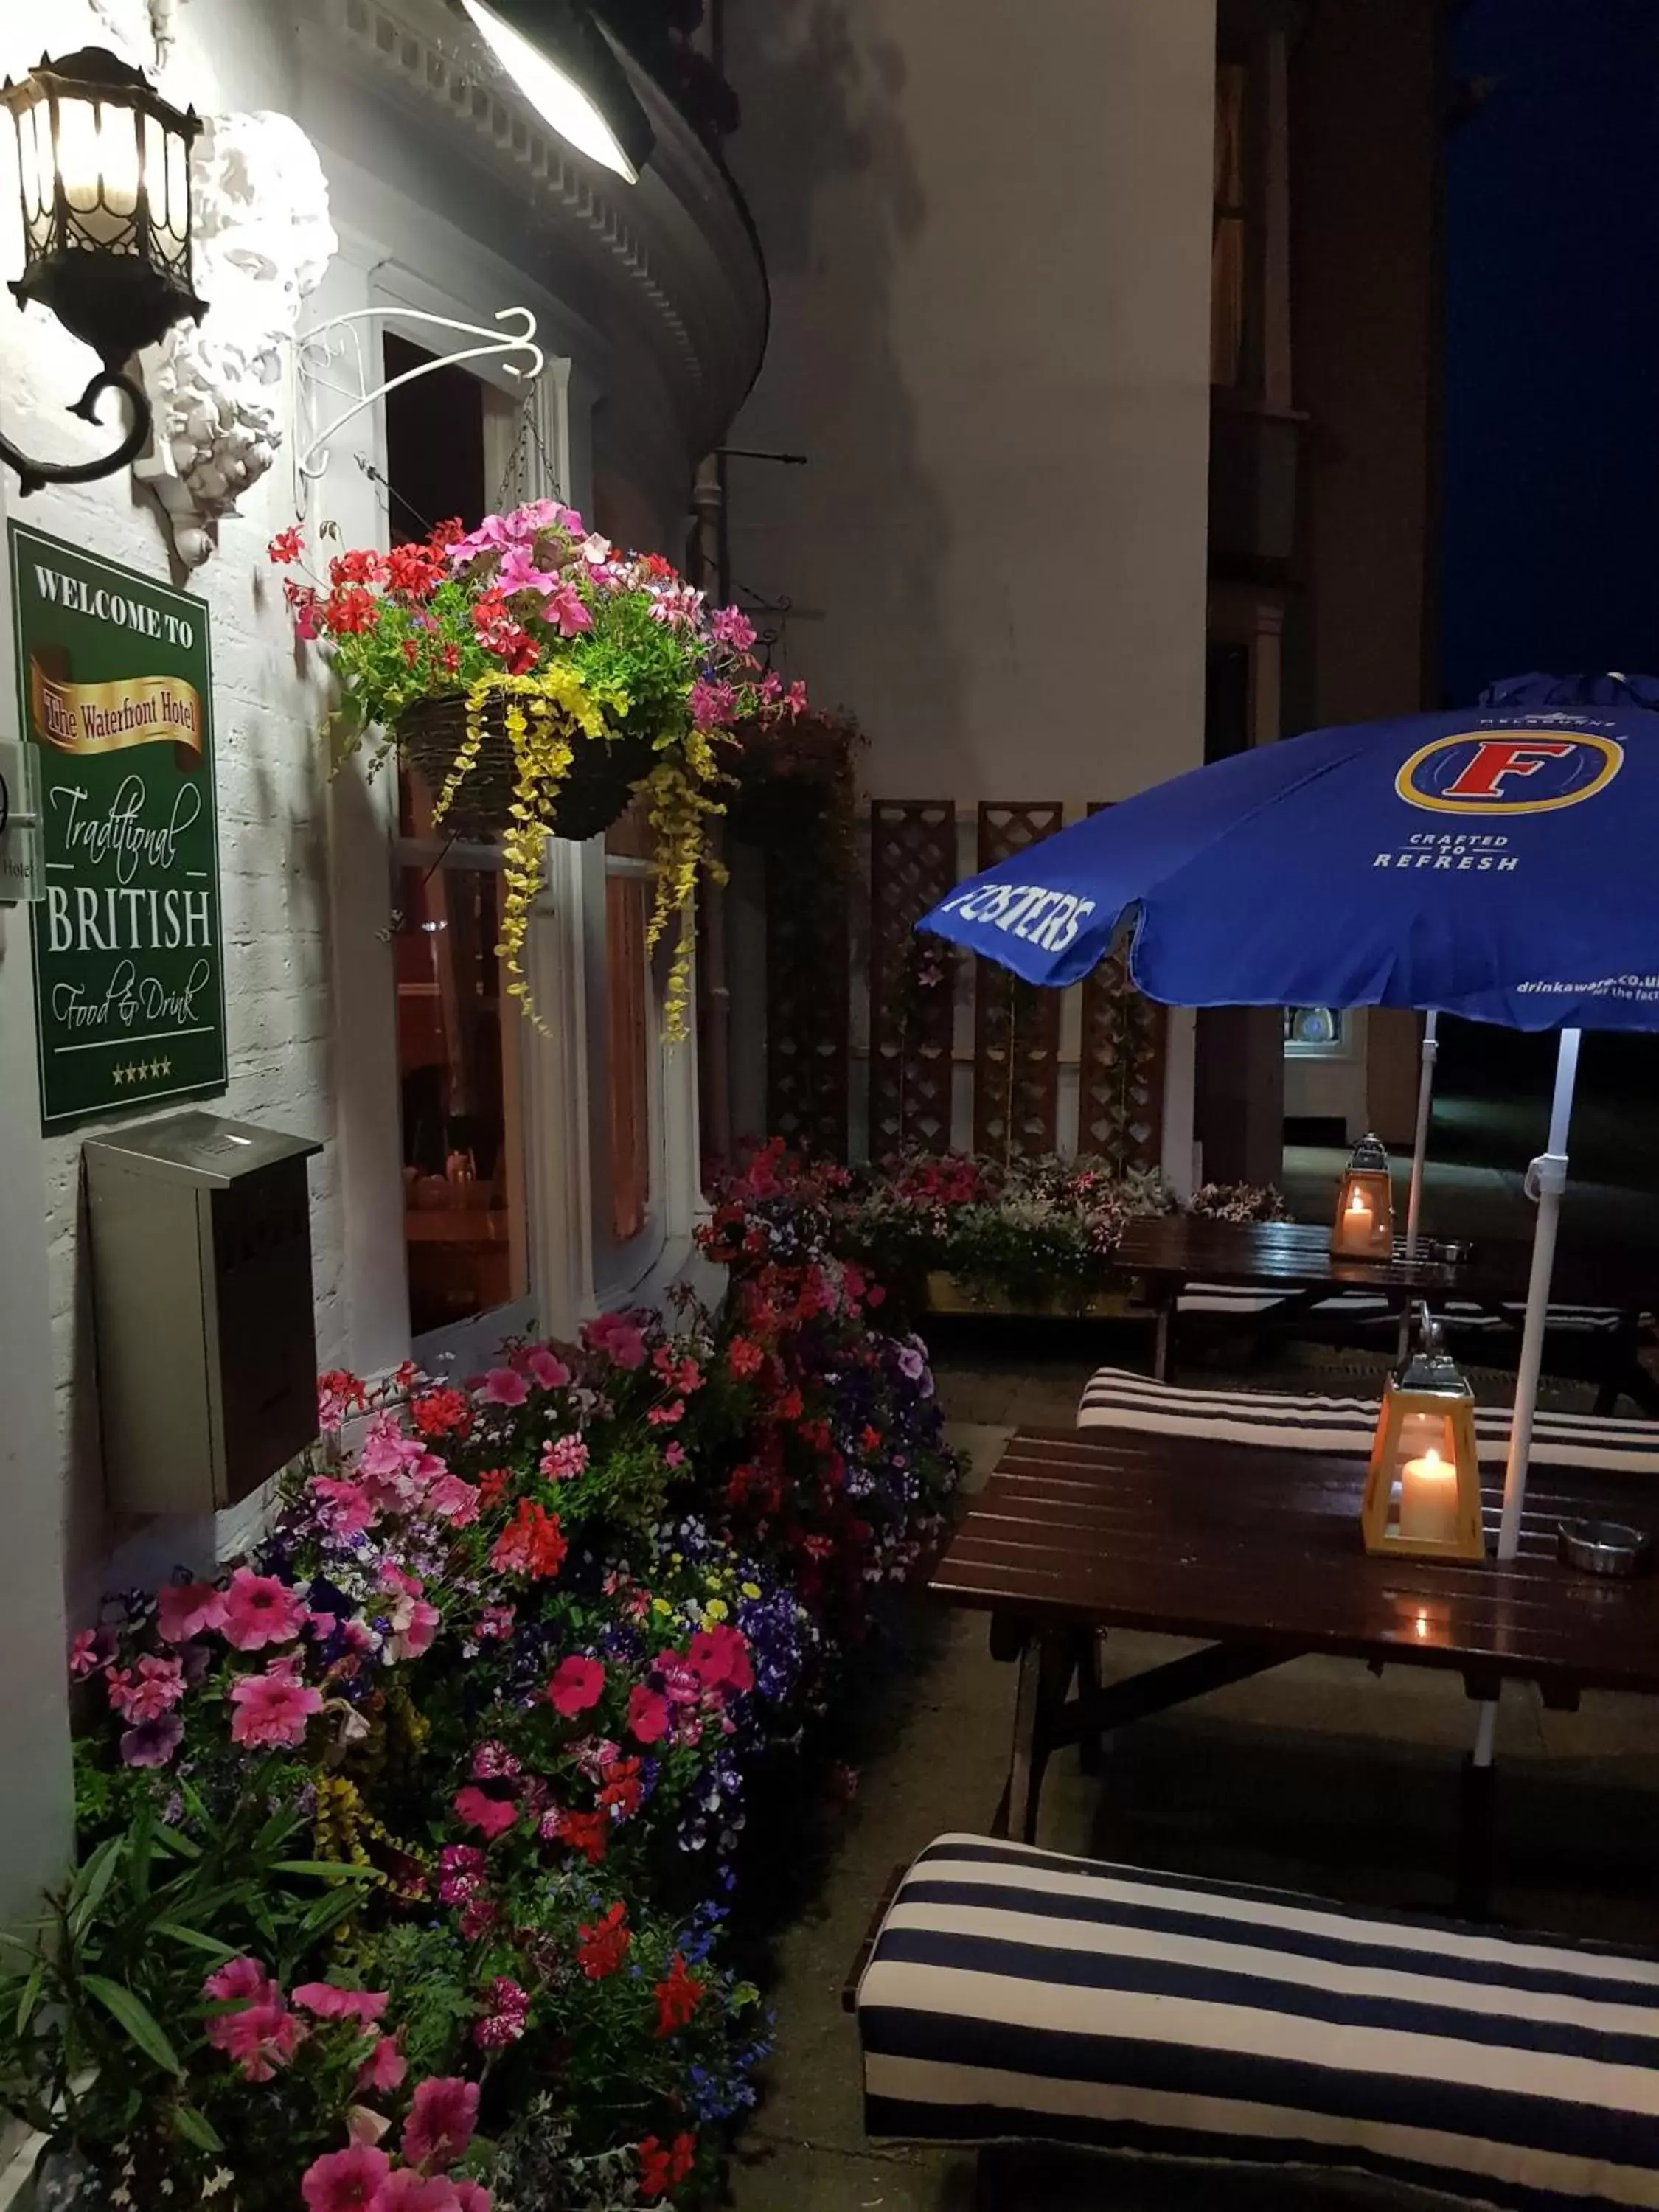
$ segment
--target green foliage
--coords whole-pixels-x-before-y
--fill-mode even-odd
[[[87,1796],[121,1825],[95,1844],[29,1941],[0,1938],[0,2106],[55,2142],[72,2142],[83,2153],[113,2154],[147,2106],[183,2144],[207,2155],[217,2151],[219,2132],[200,2110],[206,2024],[214,2008],[202,1999],[204,1976],[238,1954],[254,1951],[286,1975],[302,1968],[324,1945],[319,1908],[333,1911],[341,1884],[357,1892],[356,1869],[332,1864],[304,1869],[287,1854],[303,1826],[296,1811],[274,1808],[260,1788],[252,1786],[223,1818],[207,1818],[201,1800],[185,1790],[177,1823],[162,1819],[147,1776],[109,1775]]]

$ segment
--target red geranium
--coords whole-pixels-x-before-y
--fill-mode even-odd
[[[556,1575],[569,1547],[562,1534],[558,1516],[529,1500],[520,1499],[514,1517],[497,1540],[490,1555],[491,1565],[499,1571],[521,1571],[534,1578],[547,1578]]]
[[[471,1425],[471,1411],[465,1394],[456,1389],[443,1389],[427,1393],[415,1399],[410,1407],[410,1420],[419,1433],[431,1441],[452,1433],[465,1437]]]
[[[636,2152],[640,2164],[640,2194],[643,2199],[654,2199],[663,2196],[690,2173],[695,2160],[695,2136],[684,2132],[676,2137],[672,2147],[665,2148],[654,2135],[641,2140]]]
[[[445,577],[447,563],[427,544],[404,544],[393,548],[387,557],[387,582],[392,589],[415,599],[426,599]]]
[[[373,627],[378,619],[379,603],[373,593],[359,584],[349,584],[337,588],[321,605],[321,619],[327,628],[337,634],[348,635],[363,632]]]
[[[626,1905],[617,1901],[597,1923],[579,1925],[576,1947],[578,1963],[583,1974],[591,1980],[601,1980],[619,1970],[631,1945],[631,1933],[626,1923]]]
[[[690,2021],[701,2002],[704,1993],[702,1985],[688,1972],[683,1956],[676,1952],[666,1979],[655,1984],[653,1991],[657,2005],[656,2036],[660,2040]]]

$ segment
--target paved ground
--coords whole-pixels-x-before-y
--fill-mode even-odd
[[[1471,1714],[1457,1681],[1398,1669],[1377,1680],[1357,1662],[1304,1661],[1124,1733],[1102,1778],[1085,1780],[1070,1753],[1055,1761],[1043,1793],[1043,1843],[1158,1866],[1310,1888],[1363,1901],[1447,1909],[1458,1760],[1471,1735]],[[875,1900],[891,1870],[939,1832],[985,1825],[1004,1779],[1014,1671],[990,1661],[981,1619],[935,1615],[919,1605],[902,1622],[891,1666],[860,1718],[861,1781],[854,1804],[830,1820],[817,1856],[779,1872],[799,1896],[777,1953],[777,2048],[766,2097],[740,2147],[733,2191],[739,2212],[964,2212],[974,2203],[972,2160],[956,2154],[872,2150],[862,2136],[855,2036],[837,2001]],[[1498,1752],[1504,1766],[1502,1917],[1616,1940],[1659,1942],[1659,1910],[1643,1847],[1659,1802],[1659,1711],[1635,1700],[1601,1697],[1574,1717],[1545,1714],[1534,1698],[1510,1695],[1503,1710]],[[1249,2179],[1120,2160],[1054,2166],[1022,2154],[998,2186],[999,2212],[1341,2212],[1428,2203],[1399,2192],[1277,2172]],[[1133,1342],[1104,1347],[1050,1330],[1022,1341],[970,1322],[937,1345],[942,1399],[981,1478],[1015,1425],[1069,1425],[1082,1379],[1096,1356],[1135,1358]],[[1340,1370],[1352,1388],[1355,1363],[1314,1353],[1249,1371],[1257,1382],[1318,1389]],[[1111,1669],[1130,1672],[1181,1648],[1165,1640],[1124,1636],[1108,1647]],[[1244,1376],[1243,1348],[1219,1346],[1220,1370]],[[1482,1396],[1499,1395],[1498,1378],[1483,1378]],[[1555,1402],[1584,1402],[1564,1388]]]

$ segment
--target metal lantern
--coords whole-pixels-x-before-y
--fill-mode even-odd
[[[1375,1437],[1362,1505],[1362,1530],[1366,1551],[1474,1560],[1486,1556],[1473,1392],[1444,1346],[1443,1333],[1425,1306],[1421,1310],[1419,1346],[1407,1363],[1388,1382]]]
[[[123,364],[183,317],[198,318],[205,310],[191,285],[190,156],[199,120],[161,99],[142,73],[100,48],[88,47],[55,62],[46,58],[20,84],[6,80],[0,94],[15,125],[25,251],[24,271],[9,287],[21,306],[37,300],[97,354],[103,367],[71,411],[95,421],[94,401],[108,388],[123,392],[135,418],[119,449],[95,462],[69,467],[32,462],[0,438],[0,454],[18,471],[25,493],[48,481],[84,481],[114,471],[140,451],[149,432],[149,406],[139,386],[123,373]]]
[[[1340,1184],[1331,1243],[1332,1254],[1346,1258],[1388,1260],[1392,1256],[1394,1237],[1392,1186],[1387,1152],[1375,1135],[1368,1134],[1353,1150]]]

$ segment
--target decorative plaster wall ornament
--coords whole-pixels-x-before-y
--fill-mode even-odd
[[[149,452],[133,465],[135,476],[154,491],[166,514],[179,560],[194,568],[215,549],[217,523],[270,467],[282,438],[283,348],[295,336],[301,303],[319,284],[337,244],[329,217],[326,179],[311,141],[290,118],[270,111],[208,118],[197,151],[192,179],[197,283],[211,310],[201,325],[178,329],[143,358],[143,379],[155,410],[155,432]]]

